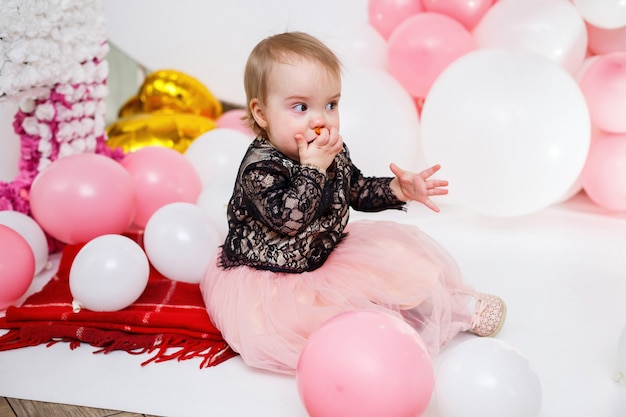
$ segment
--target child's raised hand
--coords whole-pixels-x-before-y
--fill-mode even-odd
[[[320,129],[319,135],[308,141],[303,134],[297,134],[295,137],[298,145],[299,157],[301,165],[309,165],[316,166],[322,169],[326,170],[332,162],[334,158],[343,149],[343,140],[337,129],[333,127],[329,129],[325,128]]]
[[[442,187],[448,187],[448,181],[444,180],[428,179],[440,169],[440,165],[435,165],[420,172],[416,173],[404,170],[391,162],[390,169],[396,177],[391,184],[392,190],[396,193],[397,197],[405,201],[412,200],[418,201],[422,203],[427,207],[436,212],[440,211],[439,207],[430,200],[431,196],[443,195],[448,194],[448,190]]]

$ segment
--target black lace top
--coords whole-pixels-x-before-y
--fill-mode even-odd
[[[345,237],[344,230],[349,218],[349,207],[362,211],[379,211],[390,208],[401,209],[405,203],[397,199],[389,187],[392,177],[364,177],[359,169],[353,165],[346,147],[336,157],[325,173],[313,167],[303,166],[286,157],[260,136],[251,143],[242,161],[227,212],[229,231],[222,249],[221,266],[226,268],[243,265],[279,272],[297,273],[314,270],[322,265],[332,250]]]

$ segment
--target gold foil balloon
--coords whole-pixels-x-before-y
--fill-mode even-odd
[[[165,110],[157,112],[134,114],[120,119],[108,126],[106,130],[108,138],[107,145],[112,148],[121,148],[127,153],[149,146],[158,146],[167,147],[183,153],[194,139],[204,133],[217,127],[216,122],[204,116],[188,113],[178,113]]]
[[[152,73],[147,76],[138,93],[139,99],[142,104],[144,113],[162,109],[168,109],[177,112],[192,113],[215,119],[219,117],[223,110],[221,104],[203,84],[193,77],[175,70],[160,70]]]
[[[143,105],[137,95],[134,95],[126,101],[118,111],[118,117],[122,118],[128,116],[139,113],[143,113]]]

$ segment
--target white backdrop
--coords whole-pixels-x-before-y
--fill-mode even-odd
[[[367,22],[367,0],[352,0],[348,1],[322,0],[303,2],[288,0],[267,0],[259,1],[237,0],[232,1],[210,0],[178,0],[174,2],[165,0],[106,0],[104,4],[109,40],[138,62],[151,70],[171,68],[185,72],[199,79],[221,100],[242,105],[245,101],[242,83],[244,65],[250,51],[258,41],[265,37],[285,31],[302,30],[313,34],[329,44],[337,43],[346,26]]]

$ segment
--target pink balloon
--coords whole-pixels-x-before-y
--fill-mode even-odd
[[[614,52],[621,52],[626,51],[626,26],[613,29],[600,28],[592,25],[586,22],[586,27],[588,35],[588,48],[592,53],[597,55],[608,54]]]
[[[465,26],[469,30],[473,29],[475,25],[479,22],[495,1],[493,0],[422,0],[425,10],[431,12],[437,12],[453,18]]]
[[[614,134],[604,133],[598,135],[591,143],[587,160],[581,176],[583,188],[591,200],[599,206],[614,211],[626,211],[626,134]]]
[[[432,84],[444,69],[456,59],[476,48],[475,42],[472,36],[464,26],[450,17],[438,13],[426,12],[411,17],[404,21],[394,32],[388,40],[388,70],[414,98],[425,98]]]
[[[352,417],[412,417],[421,415],[429,403],[434,385],[434,373],[432,363],[421,338],[414,329],[401,319],[388,313],[376,311],[354,311],[340,314],[327,321],[310,336],[300,356],[296,371],[297,385],[300,397],[310,417],[333,417],[337,416]]]
[[[28,242],[17,232],[13,229],[4,225],[0,225],[0,270],[0,311],[4,310],[25,294],[33,280],[35,272],[35,258],[32,250]]]
[[[253,132],[245,120],[241,118],[246,116],[246,111],[242,109],[234,109],[223,113],[216,121],[218,128],[227,128],[235,130],[250,136],[254,136]]]
[[[424,11],[420,0],[369,0],[368,5],[368,9],[369,23],[382,35],[384,39],[388,39],[394,30],[405,20],[409,17]]]
[[[100,154],[83,153],[68,156],[56,160],[36,177],[31,187],[30,198],[32,214],[44,231],[60,241],[70,244],[84,243],[100,235],[122,233],[130,226],[134,211],[135,192],[131,178],[124,168],[116,161]]]
[[[616,133],[626,133],[626,88],[626,52],[617,52],[600,56],[588,65],[580,80],[580,87],[586,99],[592,124],[604,131]]]
[[[140,228],[144,228],[152,214],[161,207],[167,204],[177,202],[184,202],[195,203],[202,189],[201,179],[191,163],[180,153],[172,149],[158,146],[148,146],[127,155],[121,163],[130,175],[135,185],[136,193],[136,213],[133,221],[134,225]]]

